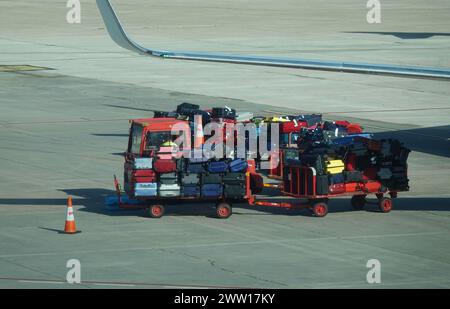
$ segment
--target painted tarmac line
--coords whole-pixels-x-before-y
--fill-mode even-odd
[[[121,287],[136,287],[136,285],[134,284],[129,284],[113,283],[92,283],[93,285],[100,286],[104,286]],[[88,282],[87,284],[89,284]]]
[[[152,250],[175,249],[185,249],[209,247],[218,247],[233,246],[248,245],[273,244],[291,242],[318,241],[363,239],[370,238],[381,238],[404,237],[430,236],[435,235],[448,235],[450,232],[427,232],[423,233],[415,233],[393,234],[364,235],[356,236],[330,237],[322,237],[298,239],[299,238],[291,239],[261,240],[241,242],[223,243],[208,244],[186,245],[172,246],[150,247],[123,248],[117,249],[93,250],[88,250],[72,252],[50,252],[22,254],[0,255],[0,258],[29,257],[44,256],[51,256],[80,254],[101,253],[123,252],[128,251],[145,251]]]
[[[65,282],[60,281],[56,281],[36,280],[18,280],[16,281],[22,283],[26,283],[43,284],[64,284]],[[1,278],[0,280],[2,280]]]
[[[155,287],[169,289],[249,289],[249,287],[212,285],[180,285],[164,283],[156,283],[134,282],[123,282],[89,281],[83,281],[79,284],[75,283],[71,284],[66,281],[60,280],[62,281],[47,279],[49,280],[42,279],[22,278],[18,278],[0,277],[0,281],[13,281],[21,283],[49,284],[66,284],[70,286],[86,286],[93,285],[97,286],[118,287],[146,287]]]

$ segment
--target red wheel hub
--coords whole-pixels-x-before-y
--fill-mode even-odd
[[[321,216],[325,214],[326,212],[326,210],[324,206],[322,205],[318,205],[315,207],[315,211],[318,216]]]
[[[227,208],[225,207],[220,207],[218,210],[218,212],[221,217],[225,217],[228,216],[229,212]]]
[[[386,211],[390,211],[392,208],[392,201],[390,200],[384,200],[382,204],[382,206],[385,212]]]
[[[155,216],[159,216],[161,213],[162,212],[161,207],[157,206],[153,206],[151,209],[153,215]]]

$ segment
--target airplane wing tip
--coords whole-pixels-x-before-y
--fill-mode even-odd
[[[117,44],[123,48],[142,54],[146,54],[150,51],[142,47],[129,38],[122,25],[114,9],[109,0],[96,0],[97,5],[103,20],[106,28],[112,40]]]

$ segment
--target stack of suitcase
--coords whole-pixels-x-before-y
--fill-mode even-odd
[[[310,182],[312,176],[304,177],[295,174],[299,170],[291,167],[313,167],[316,175],[316,195],[344,193],[348,190],[347,184],[356,183],[370,183],[377,180],[385,189],[393,191],[409,191],[409,181],[407,175],[407,160],[410,150],[403,145],[397,140],[377,140],[363,136],[357,136],[349,142],[344,143],[337,146],[333,143],[323,144],[319,147],[308,148],[305,152],[300,153],[300,149],[294,148],[282,151],[289,156],[285,161],[284,180],[285,191],[292,194],[303,194],[301,187],[309,188],[309,184],[304,181]],[[296,184],[297,178],[302,183]]]
[[[158,185],[158,195],[162,197],[173,197],[180,196],[181,194],[181,188],[179,184],[178,173],[176,172],[173,172],[169,173],[159,174]]]
[[[157,196],[165,198],[179,197],[216,198],[224,197],[228,199],[235,200],[241,199],[246,195],[245,176],[247,168],[247,163],[244,159],[227,160],[185,159],[186,158],[174,159],[168,159],[162,156],[157,155],[156,158],[139,158],[135,159],[134,168],[132,174],[134,178],[124,182],[133,184],[133,188],[128,188],[127,193],[133,191],[133,197],[155,197]]]

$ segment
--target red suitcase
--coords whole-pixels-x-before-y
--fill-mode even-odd
[[[177,169],[176,163],[174,160],[168,159],[158,159],[154,162],[153,166],[154,170],[158,173],[166,173],[175,172]]]
[[[293,132],[298,132],[300,131],[302,127],[307,127],[307,122],[305,121],[297,121],[297,126],[294,121],[290,121],[288,122],[284,122],[280,123],[280,132],[283,134],[285,134]]]
[[[358,124],[354,123],[356,124],[350,124],[346,127],[348,135],[349,134],[359,134],[363,133],[363,131],[362,127]]]
[[[156,177],[134,177],[134,179],[133,179],[135,183],[152,183],[156,182]]]
[[[343,120],[345,121],[335,121],[335,123],[338,127],[339,126],[347,128],[350,124],[350,122]]]
[[[137,177],[151,177],[155,178],[155,172],[152,170],[135,170],[134,172],[134,176]]]

